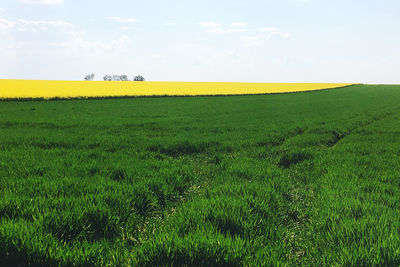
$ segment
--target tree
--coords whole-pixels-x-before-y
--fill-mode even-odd
[[[94,78],[95,74],[93,73],[91,74],[89,74],[84,77],[84,80],[88,81],[92,81]]]
[[[103,80],[106,81],[129,81],[128,76],[126,75],[104,75]]]
[[[120,80],[123,81],[129,81],[129,80],[127,75],[120,75]]]
[[[136,76],[135,75],[133,80],[136,81],[145,81],[145,78],[143,76],[139,75]]]

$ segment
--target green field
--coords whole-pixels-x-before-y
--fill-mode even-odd
[[[298,266],[398,266],[400,262],[400,86],[355,85],[346,88],[293,94],[216,97],[181,97],[50,101],[0,102],[0,265],[89,266],[156,266],[160,265],[259,266],[279,265]]]

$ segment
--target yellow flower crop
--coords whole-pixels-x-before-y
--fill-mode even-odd
[[[165,95],[172,96],[217,95],[267,94],[268,93],[277,93],[296,92],[317,90],[347,86],[352,84],[341,84],[337,83],[333,84],[325,83],[242,83],[220,82],[135,82],[125,81],[121,82],[109,81],[64,81],[42,80],[0,80],[0,98],[65,98],[88,97],[136,96],[161,96]]]

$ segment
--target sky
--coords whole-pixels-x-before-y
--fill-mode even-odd
[[[29,79],[82,80],[88,73],[96,73],[95,79],[100,80],[106,74],[124,74],[131,78],[135,75],[142,75],[149,81],[303,82],[396,83],[400,85],[400,0],[394,0],[192,0],[110,0],[0,0],[0,79]]]

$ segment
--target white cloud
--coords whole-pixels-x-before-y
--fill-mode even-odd
[[[14,29],[18,31],[34,31],[32,32],[40,31],[44,31],[49,29],[50,28],[56,28],[61,30],[65,32],[68,31],[72,30],[72,24],[62,20],[28,20],[22,19],[14,20],[9,20],[2,18],[0,18],[0,29],[7,30]]]
[[[265,27],[257,29],[248,29],[246,26],[248,25],[243,22],[235,22],[231,23],[229,27],[225,27],[220,24],[219,24],[215,22],[209,21],[207,22],[203,22],[197,23],[200,25],[205,28],[207,33],[220,34],[224,34],[242,32],[259,32],[268,33],[265,35],[256,35],[251,37],[251,38],[258,37],[255,39],[264,39],[259,36],[266,36],[270,39],[274,36],[279,36],[285,38],[289,37],[287,33],[285,33],[281,32],[278,28],[272,27]]]
[[[11,20],[0,17],[0,75],[5,78],[14,77],[23,78],[60,79],[64,79],[73,77],[78,78],[80,74],[92,72],[100,73],[117,72],[124,69],[121,65],[120,59],[127,56],[132,49],[132,43],[130,38],[126,35],[100,40],[90,38],[86,35],[84,30],[66,21],[60,20],[29,20],[23,19]],[[40,69],[36,67],[37,62],[47,62]],[[32,64],[24,64],[27,62],[32,62]]]
[[[237,28],[230,28],[226,30],[228,33],[235,32],[245,32],[246,30],[247,29]]]
[[[12,27],[13,27],[14,23],[14,22],[8,20],[3,18],[0,18],[0,30],[8,29]]]
[[[213,22],[210,21],[206,22],[199,22],[198,24],[205,28],[217,28],[221,26],[220,24]]]
[[[96,73],[96,79],[102,79],[102,75],[109,73],[125,73],[127,62],[121,62],[121,59],[129,55],[130,39],[128,36],[122,36],[104,41],[90,40],[83,33],[69,38],[62,42],[35,42],[29,41],[23,42],[14,40],[10,40],[9,44],[14,46],[11,48],[7,48],[6,58],[7,62],[0,62],[0,71],[7,66],[14,66],[10,69],[9,67],[0,73],[4,78],[13,77],[40,79],[80,79],[88,73]],[[41,68],[37,68],[38,62],[47,62],[41,66]],[[31,66],[26,66],[25,62],[32,62]],[[1,50],[0,56],[3,56]],[[14,58],[10,57],[14,54]]]
[[[28,4],[40,4],[47,5],[62,4],[63,2],[63,0],[18,0],[18,2]]]
[[[247,25],[241,22],[235,22],[230,25],[230,27],[226,28],[225,29],[222,25],[215,22],[208,21],[210,22],[203,22],[197,23],[208,30],[205,31],[208,33],[220,34],[224,34],[238,32],[242,32],[247,31],[243,28],[245,25]]]
[[[289,38],[290,34],[278,31],[272,31],[266,34],[260,34],[249,36],[242,36],[241,40],[245,42],[247,46],[254,47],[262,47],[266,42],[272,40],[270,39],[278,38],[285,39]]]
[[[0,13],[4,12],[5,10],[2,8],[0,8]]]
[[[261,32],[255,35],[246,36],[242,36],[241,40],[245,42],[247,46],[255,47],[259,47],[263,46],[266,42],[272,39],[278,38],[279,39],[286,39],[290,37],[290,33],[284,32],[277,28],[273,27],[264,27],[259,29],[255,30],[257,32]]]
[[[264,32],[277,32],[280,30],[274,27],[264,27],[262,28],[261,28],[257,31]]]
[[[62,39],[54,40],[50,38],[46,40],[38,42],[39,41],[33,41],[23,35],[22,37],[14,38],[18,45],[28,47],[32,45],[42,44],[44,46],[68,48],[72,47],[90,50],[92,49],[103,50],[110,50],[120,48],[122,44],[126,43],[130,38],[126,36],[123,36],[118,39],[113,40],[109,42],[96,42],[85,39],[82,32],[78,30],[69,22],[62,20],[31,20],[19,19],[14,21],[0,18],[0,30],[11,32],[24,32],[29,31],[37,33],[41,31],[46,32],[52,30],[51,37],[57,32],[62,34]],[[47,32],[46,35],[50,35]]]
[[[231,28],[226,29],[219,27],[215,28],[214,28],[207,30],[208,33],[221,34],[225,34],[239,32],[243,32],[247,31],[245,29]]]
[[[81,35],[77,35],[76,37],[69,40],[65,42],[59,43],[55,46],[64,49],[70,53],[77,51],[82,52],[89,53],[87,52],[94,53],[104,51],[117,51],[123,48],[125,44],[129,42],[130,38],[125,35],[113,40],[107,42],[103,42],[91,41],[86,39]]]
[[[118,23],[133,23],[137,21],[135,18],[123,18],[115,16],[111,16],[113,17],[107,17],[108,20],[111,20]]]
[[[242,22],[235,22],[230,25],[232,27],[242,27],[246,26],[246,24]]]

